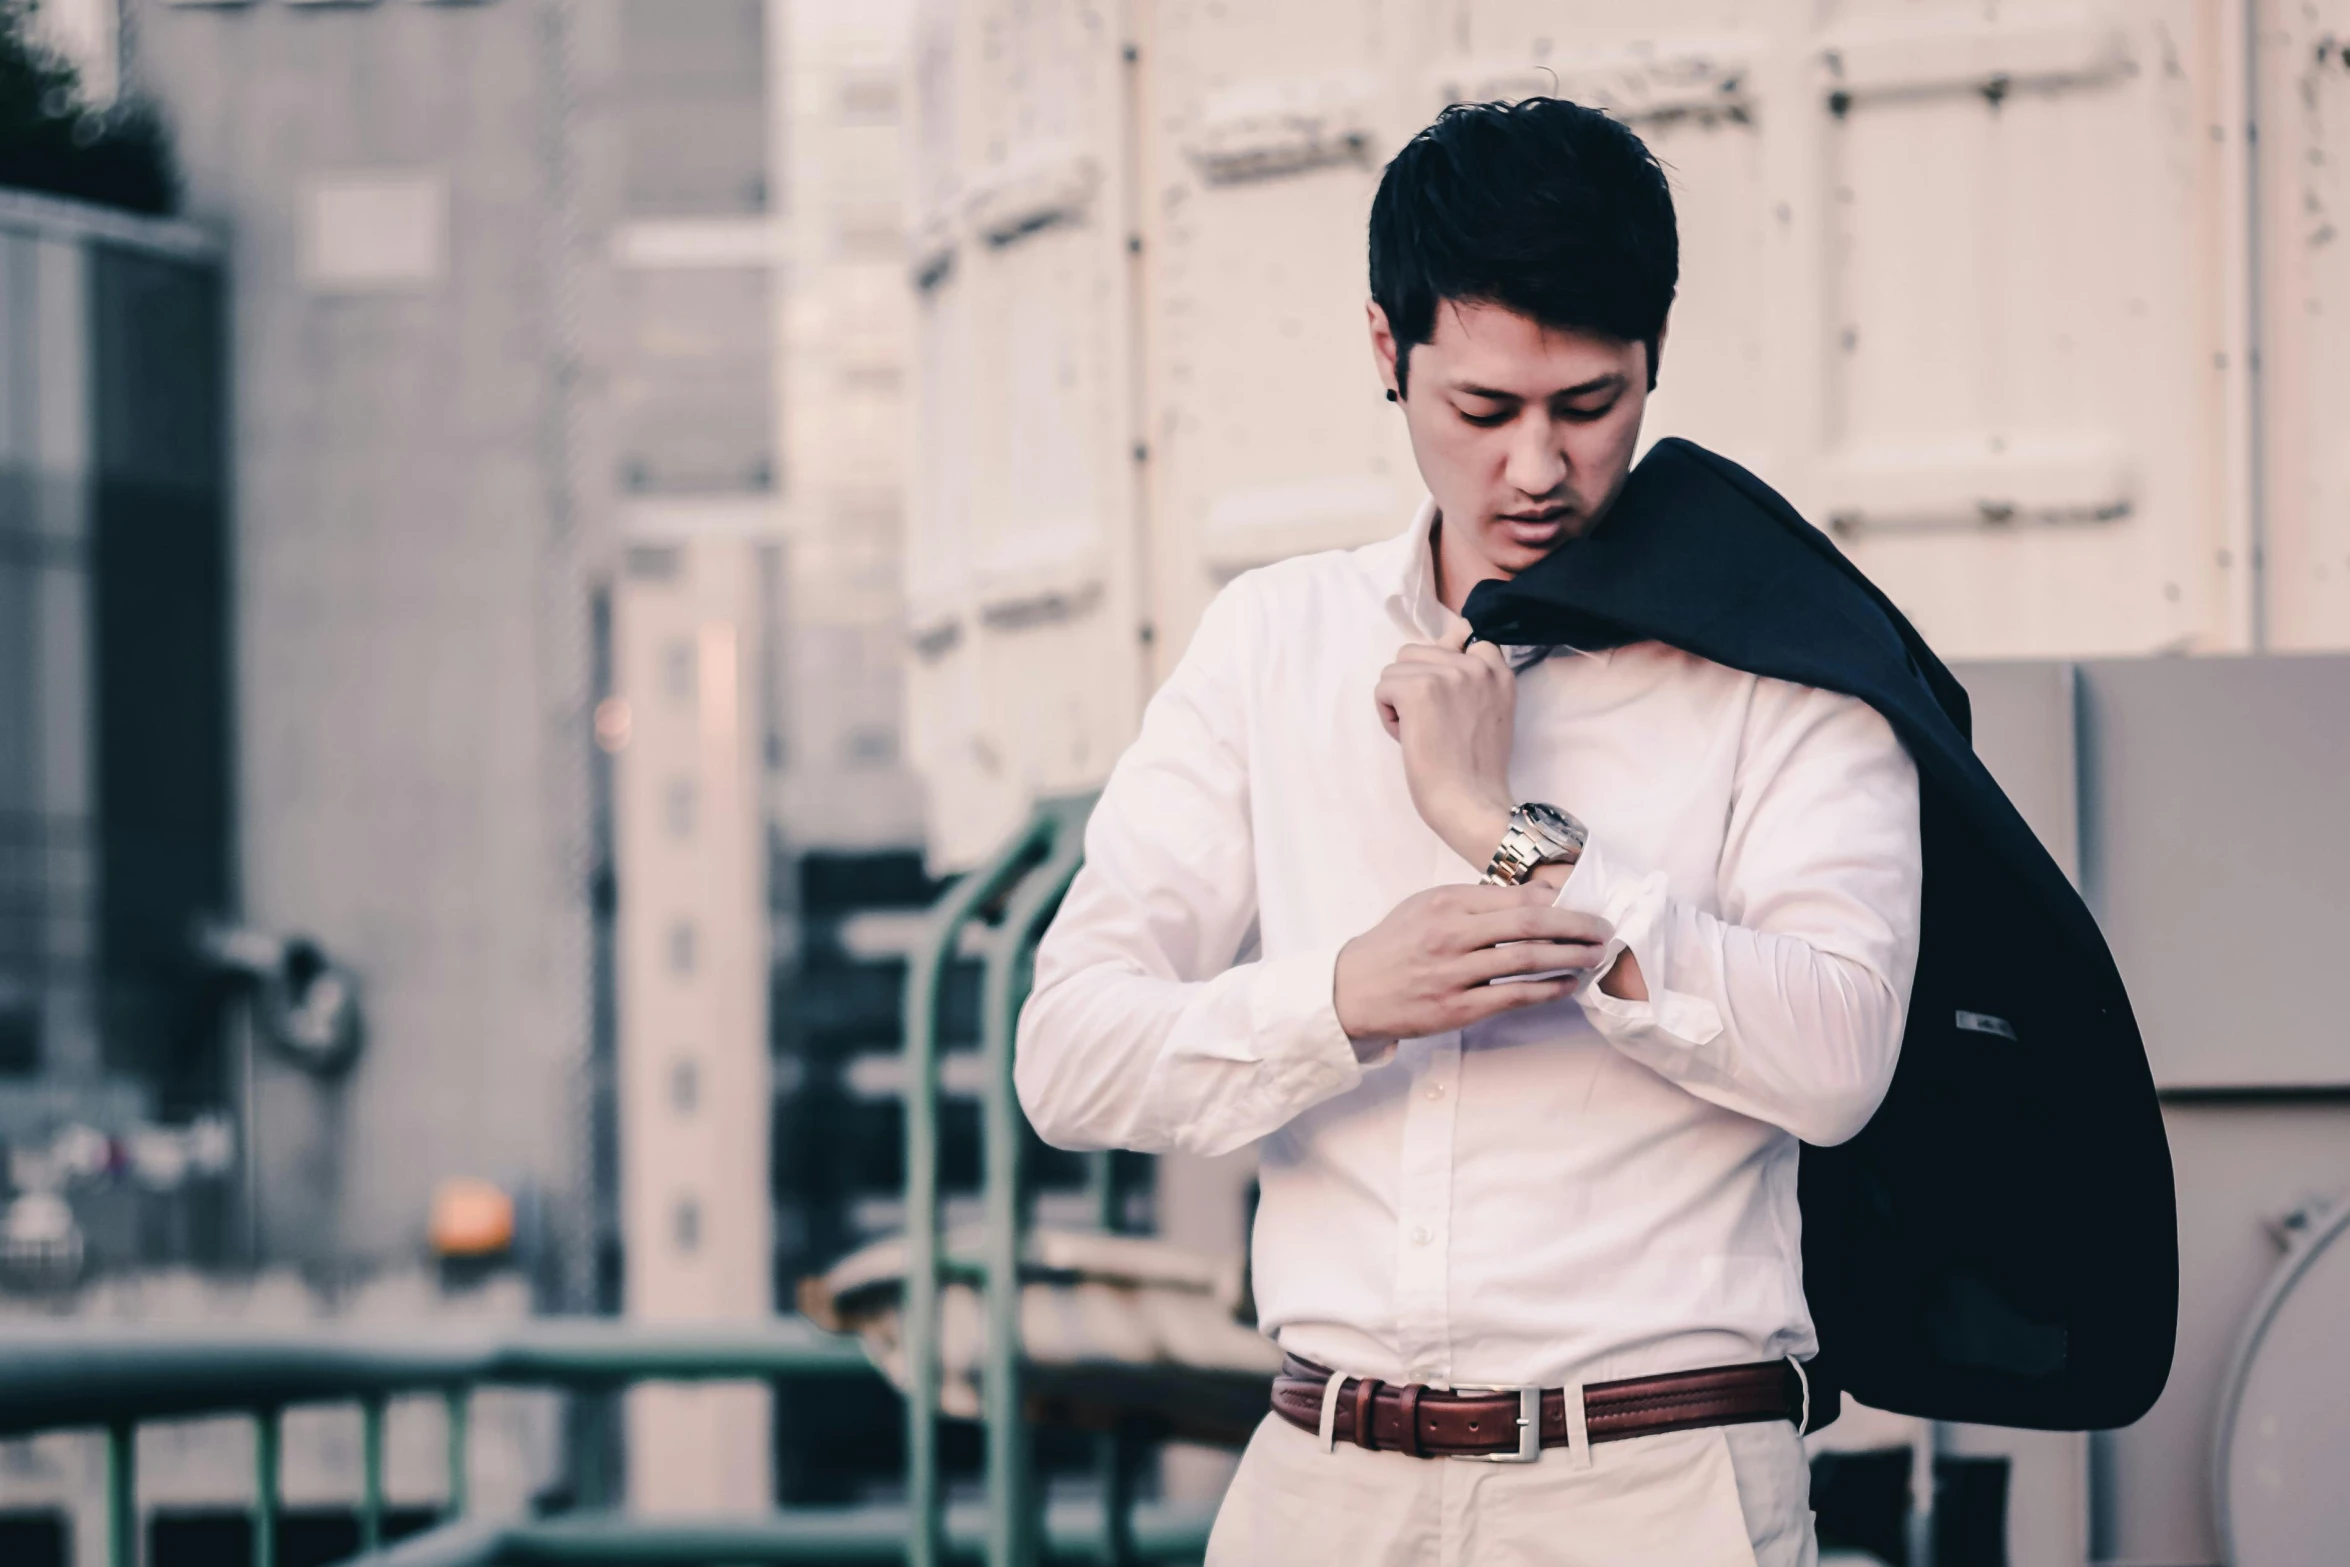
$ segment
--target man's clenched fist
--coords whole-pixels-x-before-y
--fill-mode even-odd
[[[1371,1054],[1393,1040],[1449,1032],[1503,1012],[1556,1000],[1570,991],[1574,979],[1512,980],[1508,977],[1596,965],[1612,932],[1606,921],[1589,914],[1552,907],[1557,892],[1548,886],[1501,887],[1478,884],[1431,888],[1404,899],[1377,925],[1346,944],[1337,957],[1333,994],[1338,1020],[1360,1051]]]
[[[1421,819],[1473,866],[1483,869],[1501,838],[1513,804],[1508,776],[1513,744],[1515,677],[1499,649],[1485,642],[1463,651],[1469,627],[1461,621],[1441,643],[1407,643],[1383,672],[1373,692],[1378,714],[1388,733],[1399,742],[1410,796]]]

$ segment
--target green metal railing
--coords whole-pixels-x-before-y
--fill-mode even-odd
[[[361,1418],[360,1567],[486,1567],[490,1564],[649,1564],[902,1561],[920,1567],[976,1556],[992,1567],[1034,1567],[1043,1553],[1112,1565],[1200,1558],[1213,1509],[1134,1504],[1130,1432],[1105,1432],[1098,1440],[1099,1503],[1044,1506],[1035,1478],[1022,1387],[1019,1272],[1030,1208],[1020,1160],[1026,1129],[1013,1085],[1014,1034],[1038,942],[1079,866],[1090,797],[1047,802],[994,858],[949,891],[908,971],[905,1035],[907,1498],[905,1506],[784,1510],[745,1519],[642,1519],[595,1512],[498,1524],[466,1517],[470,1394],[483,1385],[533,1385],[602,1393],[653,1380],[789,1380],[876,1375],[857,1343],[794,1318],[749,1325],[652,1325],[613,1319],[534,1318],[497,1333],[397,1333],[317,1328],[226,1331],[80,1324],[0,1331],[0,1438],[75,1427],[103,1430],[107,1453],[105,1523],[110,1567],[138,1567],[135,1431],[148,1421],[245,1414],[254,1428],[253,1567],[277,1567],[283,1411],[298,1404],[357,1403]],[[983,956],[981,1010],[985,1337],[981,1373],[987,1479],[983,1504],[947,1506],[939,1473],[941,1232],[939,1004],[946,970],[976,924]],[[447,1511],[440,1527],[385,1547],[384,1426],[390,1398],[438,1394],[448,1405]],[[1089,1167],[1099,1223],[1121,1228],[1114,1158],[1097,1154]],[[590,1503],[606,1503],[600,1476],[581,1485]]]
[[[744,1325],[648,1325],[621,1320],[539,1318],[495,1334],[445,1330],[430,1334],[309,1328],[223,1329],[83,1324],[9,1329],[0,1335],[0,1437],[93,1426],[105,1431],[107,1558],[112,1567],[135,1567],[137,1560],[136,1427],[159,1420],[241,1413],[251,1420],[255,1436],[251,1558],[255,1567],[276,1567],[284,1411],[297,1405],[356,1402],[362,1419],[359,1527],[363,1552],[381,1547],[385,1507],[383,1434],[388,1401],[400,1395],[439,1395],[448,1407],[447,1518],[455,1524],[467,1508],[469,1405],[474,1387],[523,1384],[602,1392],[645,1380],[783,1380],[876,1374],[856,1342],[795,1319]]]
[[[986,1334],[981,1370],[987,1485],[985,1559],[990,1567],[1031,1567],[1038,1557],[1039,1507],[1020,1381],[1019,1264],[1029,1207],[1019,1164],[1024,1124],[1012,1079],[1017,1014],[1029,988],[1034,950],[1082,860],[1083,831],[1092,796],[1046,801],[988,864],[967,876],[942,903],[928,941],[909,968],[905,1014],[907,1265],[904,1328],[909,1377],[907,1427],[910,1567],[936,1567],[943,1557],[946,1518],[938,1464],[940,1232],[939,1109],[939,1000],[945,971],[973,922],[987,922],[981,999],[983,1226]],[[1104,1437],[1102,1559],[1119,1564],[1135,1559],[1127,1524],[1126,1457],[1115,1432]],[[1104,1227],[1116,1227],[1114,1170],[1109,1155],[1096,1155],[1092,1175]]]

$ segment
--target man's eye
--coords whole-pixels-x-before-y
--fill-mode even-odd
[[[1569,407],[1563,411],[1564,417],[1577,422],[1591,422],[1604,417],[1616,406],[1616,399],[1610,399],[1606,404],[1591,408]]]
[[[1461,410],[1460,415],[1464,421],[1478,427],[1497,427],[1508,422],[1514,415],[1514,410],[1504,410],[1488,414],[1476,414]]]

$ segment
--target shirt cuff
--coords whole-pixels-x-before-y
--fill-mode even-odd
[[[1336,1016],[1334,996],[1335,964],[1339,946],[1332,945],[1258,961],[1248,997],[1251,1036],[1260,1059],[1278,1069],[1274,1075],[1283,1096],[1303,1095],[1308,1103],[1347,1090],[1359,1082],[1366,1067],[1385,1061],[1395,1050],[1389,1041],[1369,1057],[1362,1056]]]
[[[1612,933],[1597,964],[1579,980],[1575,995],[1596,1030],[1617,1045],[1662,1047],[1669,1053],[1705,1055],[1724,1030],[1718,1009],[1706,999],[1668,988],[1664,981],[1672,971],[1669,947],[1671,928],[1666,878],[1660,870],[1637,876],[1613,866],[1597,836],[1589,838],[1553,905],[1595,915],[1609,923]],[[1597,984],[1627,949],[1636,955],[1649,997],[1636,1002],[1608,995]]]

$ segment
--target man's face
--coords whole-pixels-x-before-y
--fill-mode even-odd
[[[1449,577],[1515,575],[1590,527],[1612,502],[1628,472],[1646,404],[1647,346],[1578,330],[1551,328],[1499,305],[1445,301],[1437,309],[1433,338],[1411,349],[1403,407],[1417,464],[1442,517],[1442,553]],[[1387,386],[1395,390],[1395,342],[1383,312],[1375,302],[1369,306],[1374,349]]]

